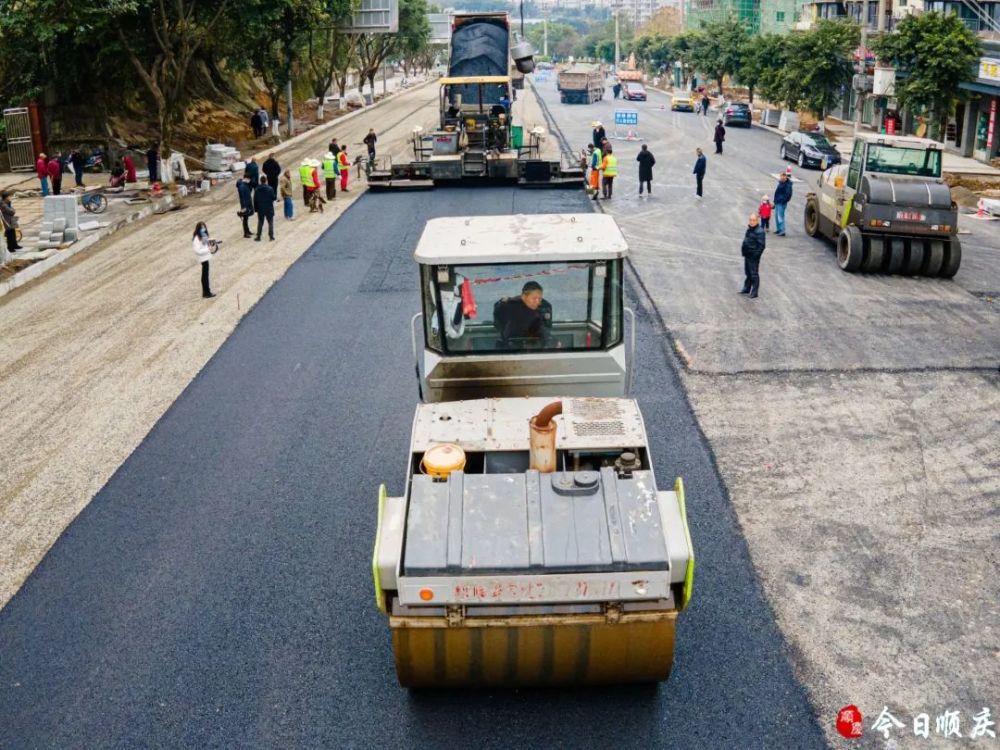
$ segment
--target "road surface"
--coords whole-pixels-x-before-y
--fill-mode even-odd
[[[488,189],[366,196],[351,207],[264,297],[71,526],[0,615],[0,747],[443,747],[457,745],[479,747],[822,747],[824,743],[757,581],[710,452],[668,360],[667,341],[634,283],[629,293],[638,309],[640,367],[636,383],[660,476],[684,476],[698,561],[694,604],[681,616],[674,672],[667,685],[578,690],[407,692],[396,684],[387,625],[373,603],[369,566],[377,485],[384,480],[398,493],[416,393],[409,353],[408,317],[418,308],[417,279],[411,255],[424,220],[442,214],[589,211],[581,193]]]

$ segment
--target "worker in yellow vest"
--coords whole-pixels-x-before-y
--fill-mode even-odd
[[[313,168],[309,159],[304,159],[298,170],[299,177],[303,192],[303,198],[305,206],[308,207],[310,203],[310,195],[313,185]]]
[[[345,192],[349,191],[347,187],[350,170],[350,163],[348,159],[346,146],[341,146],[340,151],[337,156],[340,171],[341,191]]]
[[[612,197],[613,183],[614,179],[617,174],[617,159],[613,153],[613,149],[609,143],[605,148],[602,165],[602,179],[603,195],[604,199],[609,199]]]
[[[322,164],[323,173],[326,187],[326,196],[328,200],[335,199],[337,178],[339,174],[339,167],[335,155],[328,151],[324,156]]]
[[[593,200],[597,200],[600,193],[600,176],[603,160],[602,152],[600,147],[595,147],[591,153],[591,159],[590,186]]]

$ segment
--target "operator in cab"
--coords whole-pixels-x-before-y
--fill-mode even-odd
[[[549,343],[552,318],[552,307],[543,297],[543,289],[536,281],[525,282],[520,296],[515,298],[503,298],[494,305],[494,324],[500,334],[500,347],[507,348],[523,346],[527,343],[545,346]]]

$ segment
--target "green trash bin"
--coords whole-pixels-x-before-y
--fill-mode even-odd
[[[523,127],[521,126],[513,125],[511,129],[512,147],[515,149],[521,149],[523,146]]]

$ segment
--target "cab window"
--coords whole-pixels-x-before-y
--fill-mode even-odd
[[[516,264],[440,266],[425,274],[425,317],[434,319],[425,333],[429,346],[447,354],[507,351],[583,350],[605,348],[619,343],[621,338],[621,261],[556,262]],[[427,314],[430,298],[433,302],[432,314]]]

